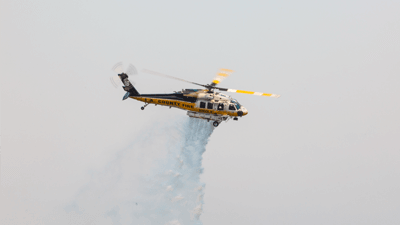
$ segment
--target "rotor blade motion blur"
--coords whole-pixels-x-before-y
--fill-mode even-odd
[[[111,78],[110,76],[110,81],[115,88],[119,88],[118,87],[123,85],[123,84],[120,79],[119,76],[112,76]]]
[[[234,70],[226,69],[220,69],[219,73],[217,73],[217,75],[214,79],[212,83],[208,85],[199,84],[199,83],[192,82],[179,78],[164,74],[149,70],[145,69],[141,71],[150,74],[177,80],[197,85],[202,86],[206,88],[210,91],[213,91],[214,89],[222,91],[240,93],[244,94],[248,94],[262,96],[278,98],[281,96],[277,94],[264,93],[260,92],[256,92],[240,90],[224,88],[216,87],[216,85],[220,83],[223,79],[227,78],[233,71]]]
[[[110,81],[116,89],[117,88],[123,86],[125,86],[124,85],[121,80],[121,78],[117,75],[110,77]],[[112,69],[115,73],[120,74],[124,73],[124,67],[122,62],[119,62],[113,66]],[[131,64],[129,64],[127,69],[125,73],[126,74],[129,76],[137,75],[138,73],[136,68]],[[133,84],[131,85],[135,85],[135,82],[129,81]]]
[[[123,63],[121,62],[119,62],[113,66],[112,69],[114,72],[119,73],[117,74],[123,73]]]
[[[205,87],[207,87],[207,85],[197,84],[199,83],[192,82],[179,78],[178,78],[168,75],[153,71],[145,69],[143,70],[142,71],[142,72],[163,77],[167,77],[168,78],[177,80],[193,84]]]
[[[137,75],[138,73],[136,68],[131,64],[129,64],[127,70],[126,69],[126,74],[129,76]]]
[[[220,88],[216,87],[216,89],[223,91],[238,93],[254,95],[261,96],[271,97],[278,98],[281,96],[277,94],[264,93],[260,92],[256,92],[240,90],[232,89]]]
[[[211,86],[215,86],[214,87],[218,84],[223,80],[229,76],[231,76],[229,75],[235,71],[228,69],[220,69],[216,76],[214,78],[211,84]]]

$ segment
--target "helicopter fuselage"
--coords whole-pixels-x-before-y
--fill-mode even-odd
[[[193,113],[205,114],[209,114],[215,117],[207,117],[206,115],[203,117],[193,116],[195,117],[207,119],[212,120],[216,120],[212,118],[227,117],[240,117],[248,114],[248,111],[242,106],[234,99],[229,96],[225,95],[221,93],[207,92],[207,90],[195,90],[187,89],[180,92],[169,94],[143,94],[136,96],[130,96],[128,97],[146,103],[146,107],[149,103],[150,104],[173,107],[192,112],[192,114],[187,115],[194,115]],[[221,120],[225,120],[224,118],[220,118]]]
[[[215,90],[263,96],[273,97],[278,98],[280,95],[259,92],[255,92],[240,90],[215,87],[233,71],[228,69],[221,69],[211,84],[205,85],[187,81],[182,79],[150,71],[146,71],[154,74],[186,82],[205,87],[207,89],[185,89],[181,91],[169,94],[140,94],[128,79],[128,75],[125,73],[118,74],[119,79],[123,82],[123,89],[127,92],[123,98],[123,100],[130,98],[146,103],[140,108],[143,110],[150,104],[173,107],[188,111],[187,112],[187,116],[191,117],[214,121],[213,124],[216,128],[221,121],[227,121],[231,118],[238,121],[238,117],[246,116],[248,113],[247,109],[240,105],[236,99],[222,93],[217,92]],[[112,82],[115,80],[113,77]]]

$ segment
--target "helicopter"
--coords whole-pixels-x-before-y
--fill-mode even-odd
[[[235,99],[223,93],[217,91],[231,92],[235,93],[250,94],[260,96],[279,98],[279,94],[273,94],[232,89],[217,87],[217,86],[221,81],[230,76],[234,71],[229,69],[220,69],[219,71],[210,84],[201,84],[164,74],[145,69],[143,72],[150,74],[169,78],[204,87],[201,89],[183,89],[180,91],[168,94],[140,94],[129,80],[129,75],[137,75],[137,70],[131,63],[126,72],[122,72],[122,63],[117,63],[112,69],[118,73],[118,76],[111,77],[111,81],[117,88],[119,81],[123,83],[123,88],[126,92],[123,98],[124,101],[129,98],[144,102],[146,104],[140,108],[144,110],[147,106],[151,104],[181,109],[187,111],[187,115],[190,117],[202,119],[213,122],[213,126],[216,127],[223,121],[228,121],[233,118],[236,122],[239,118],[248,114],[248,110]]]

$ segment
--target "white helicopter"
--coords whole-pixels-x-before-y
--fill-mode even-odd
[[[204,119],[208,121],[213,121],[213,126],[217,127],[222,121],[227,121],[232,118],[237,121],[239,116],[240,117],[244,116],[248,114],[248,110],[235,99],[229,96],[215,90],[239,93],[278,98],[281,95],[265,93],[231,89],[216,87],[221,81],[229,76],[234,71],[229,69],[220,69],[211,84],[205,85],[189,81],[149,70],[143,70],[143,72],[155,75],[169,78],[201,86],[206,89],[184,89],[181,91],[169,94],[140,94],[128,79],[128,75],[134,75],[138,73],[136,69],[131,63],[129,66],[127,72],[122,72],[122,63],[119,63],[112,68],[120,74],[111,78],[112,83],[117,87],[117,85],[121,80],[123,84],[123,89],[127,92],[123,98],[123,100],[129,98],[144,102],[146,104],[140,108],[143,110],[150,104],[166,106],[186,110],[189,117]]]

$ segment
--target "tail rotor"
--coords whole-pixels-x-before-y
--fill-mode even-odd
[[[118,74],[123,74],[123,73],[129,76],[133,76],[138,75],[137,69],[130,63],[124,73],[124,69],[123,62],[118,62],[112,67],[112,71],[113,71]],[[110,77],[110,81],[112,85],[116,88],[123,86],[124,86],[123,82],[122,82],[120,77],[117,75]],[[131,85],[135,85],[135,82],[129,81],[133,84]]]

